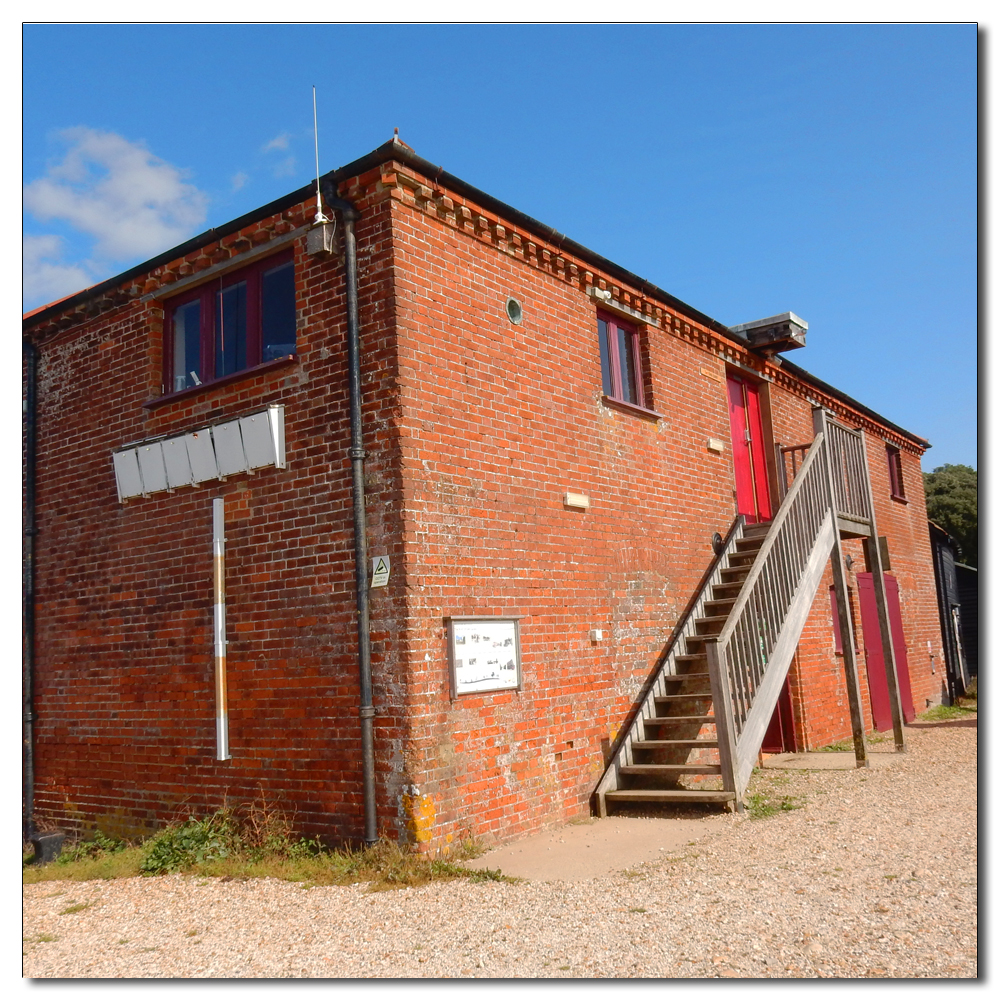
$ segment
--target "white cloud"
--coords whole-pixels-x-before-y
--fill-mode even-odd
[[[79,127],[63,131],[60,135],[70,146],[63,160],[24,188],[24,207],[40,221],[61,220],[95,239],[93,257],[107,263],[151,256],[189,238],[206,219],[208,197],[196,187],[184,181],[181,170],[154,155],[139,143],[133,143],[114,133]]]
[[[273,170],[274,177],[293,176],[296,170],[296,160],[294,156],[289,156],[276,165]]]
[[[25,303],[30,303],[34,306],[47,303],[81,290],[94,283],[94,277],[85,265],[62,262],[63,242],[61,237],[53,235],[24,235],[23,240],[23,294]]]
[[[290,133],[285,132],[272,139],[262,147],[262,152],[269,152],[273,150],[287,150],[289,147],[290,137]]]
[[[235,174],[231,179],[232,189],[234,192],[243,188],[249,180],[249,175],[242,171]]]

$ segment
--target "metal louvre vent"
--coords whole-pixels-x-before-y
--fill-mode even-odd
[[[284,407],[277,405],[247,416],[165,439],[145,442],[114,452],[112,456],[119,501],[178,488],[270,466],[285,468],[284,433]]]

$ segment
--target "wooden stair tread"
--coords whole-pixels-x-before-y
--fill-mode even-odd
[[[688,774],[721,774],[721,765],[717,764],[633,764],[619,766],[619,773],[623,775],[641,775],[646,776]]]
[[[736,800],[735,793],[726,791],[695,791],[675,789],[621,789],[605,793],[605,799],[614,802],[727,802]]]
[[[655,703],[666,702],[671,702],[691,700],[711,700],[713,695],[709,692],[695,692],[680,694],[672,694],[655,696]]]
[[[647,717],[644,721],[648,724],[662,725],[676,723],[692,723],[696,722],[704,724],[714,724],[716,720],[713,715],[692,715],[690,716],[680,715],[674,716],[665,716]]]
[[[633,749],[666,749],[682,747],[695,748],[699,747],[710,748],[718,748],[720,742],[716,739],[661,739],[657,740],[633,740],[632,745]]]

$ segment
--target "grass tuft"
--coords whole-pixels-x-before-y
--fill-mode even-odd
[[[180,873],[229,881],[268,877],[301,883],[306,886],[368,883],[369,892],[419,886],[434,881],[464,879],[472,883],[521,881],[492,869],[473,870],[457,863],[480,855],[484,849],[471,839],[452,846],[447,859],[416,852],[387,838],[363,848],[325,849],[318,841],[295,836],[286,815],[262,801],[240,809],[222,809],[206,817],[189,816],[184,822],[172,824],[138,845],[112,840],[97,832],[91,840],[73,845],[55,862],[47,865],[25,864],[22,878],[26,884],[54,880],[90,880]],[[82,904],[62,912],[77,912],[90,904]]]
[[[949,706],[941,705],[935,706],[922,713],[917,717],[922,721],[947,721],[967,718],[978,713],[978,704],[976,698],[959,698],[956,704]]]
[[[91,907],[94,904],[87,902],[83,903],[79,903],[71,905],[60,911],[60,915],[65,915],[74,914],[85,910]]]
[[[782,812],[786,812],[802,808],[803,804],[799,796],[783,795],[773,798],[765,792],[756,792],[746,796],[745,803],[751,819],[761,819],[770,817]]]

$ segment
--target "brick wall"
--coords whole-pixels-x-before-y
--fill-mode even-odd
[[[306,205],[267,219],[151,274],[126,303],[62,332],[42,333],[39,399],[36,815],[66,827],[134,834],[166,820],[260,795],[294,813],[299,830],[336,837],[357,835],[361,812],[357,681],[343,278],[339,263],[306,257],[302,238],[296,244],[299,361],[150,409],[141,404],[161,394],[163,306],[138,296],[302,224],[311,214]],[[287,466],[118,503],[110,452],[126,443],[218,422],[275,403],[285,404]],[[392,498],[399,488],[392,448],[392,313],[389,214],[364,203],[358,231],[362,323],[366,333],[365,398],[372,544],[399,535]],[[211,498],[226,498],[228,667],[231,761],[215,761],[212,619]],[[394,668],[375,633],[383,705],[393,701]],[[399,741],[400,716],[390,711],[377,721],[380,745]],[[396,629],[391,613],[379,623],[383,633]]]
[[[396,166],[393,176],[381,178],[393,197],[396,246],[402,461],[406,533],[412,742],[404,759],[397,823],[422,843],[442,845],[470,830],[483,837],[509,838],[586,811],[609,746],[710,557],[712,532],[725,532],[735,513],[725,384],[726,362],[751,367],[770,380],[775,439],[792,444],[812,440],[812,406],[821,401],[852,426],[858,417],[664,305],[644,299],[639,289],[615,288],[615,293],[660,319],[645,331],[646,380],[659,421],[602,404],[594,306],[586,287],[612,288],[612,277],[586,273],[588,264],[517,231],[516,226]],[[791,673],[797,738],[802,747],[820,746],[851,735],[842,664],[834,649],[827,570]],[[469,614],[522,616],[523,690],[451,697],[444,619]],[[900,576],[909,642],[941,641],[933,624],[934,592],[927,546],[915,538],[922,514],[917,500],[902,512],[908,535],[879,508],[880,528],[911,568]],[[566,490],[589,494],[592,506],[585,513],[562,506]],[[525,312],[522,325],[513,325],[503,310],[507,296],[518,298]],[[915,698],[926,686],[922,664],[913,665]],[[728,443],[722,456],[705,448],[709,436]],[[919,451],[905,441],[908,460],[919,463]],[[589,642],[590,628],[604,629],[603,641]]]
[[[379,811],[384,831],[427,847],[441,847],[466,834],[505,840],[586,811],[610,745],[712,555],[712,533],[726,531],[735,514],[725,379],[728,364],[769,379],[773,437],[785,444],[812,440],[812,404],[828,405],[844,422],[866,426],[870,455],[882,449],[881,429],[680,312],[391,160],[340,186],[362,212],[358,235],[369,550],[392,558],[390,585],[370,595]],[[340,263],[310,258],[296,239],[298,361],[148,408],[161,386],[163,305],[143,295],[310,221],[309,202],[283,211],[154,270],[90,310],[40,328],[36,815],[64,827],[134,834],[165,820],[263,794],[294,814],[298,830],[337,839],[361,834],[361,797],[343,281]],[[272,403],[285,405],[288,466],[118,504],[110,453],[122,445],[231,418]],[[930,674],[927,640],[942,663],[917,448],[889,434],[903,453],[909,505],[889,500],[885,463],[872,462],[881,534],[887,534],[901,594],[915,702],[939,701],[941,676]],[[820,588],[791,674],[797,739],[803,747],[821,745],[851,734],[841,665],[834,651],[827,581]],[[523,690],[451,698],[444,619],[469,614],[521,616]],[[654,321],[643,334],[647,404],[659,418],[602,403],[592,288],[605,289]],[[215,762],[211,626],[211,498],[226,498],[231,762]],[[523,303],[523,323],[512,325],[503,308],[509,295]],[[588,494],[589,511],[563,506],[566,491]],[[726,442],[722,455],[706,448],[709,437]]]

